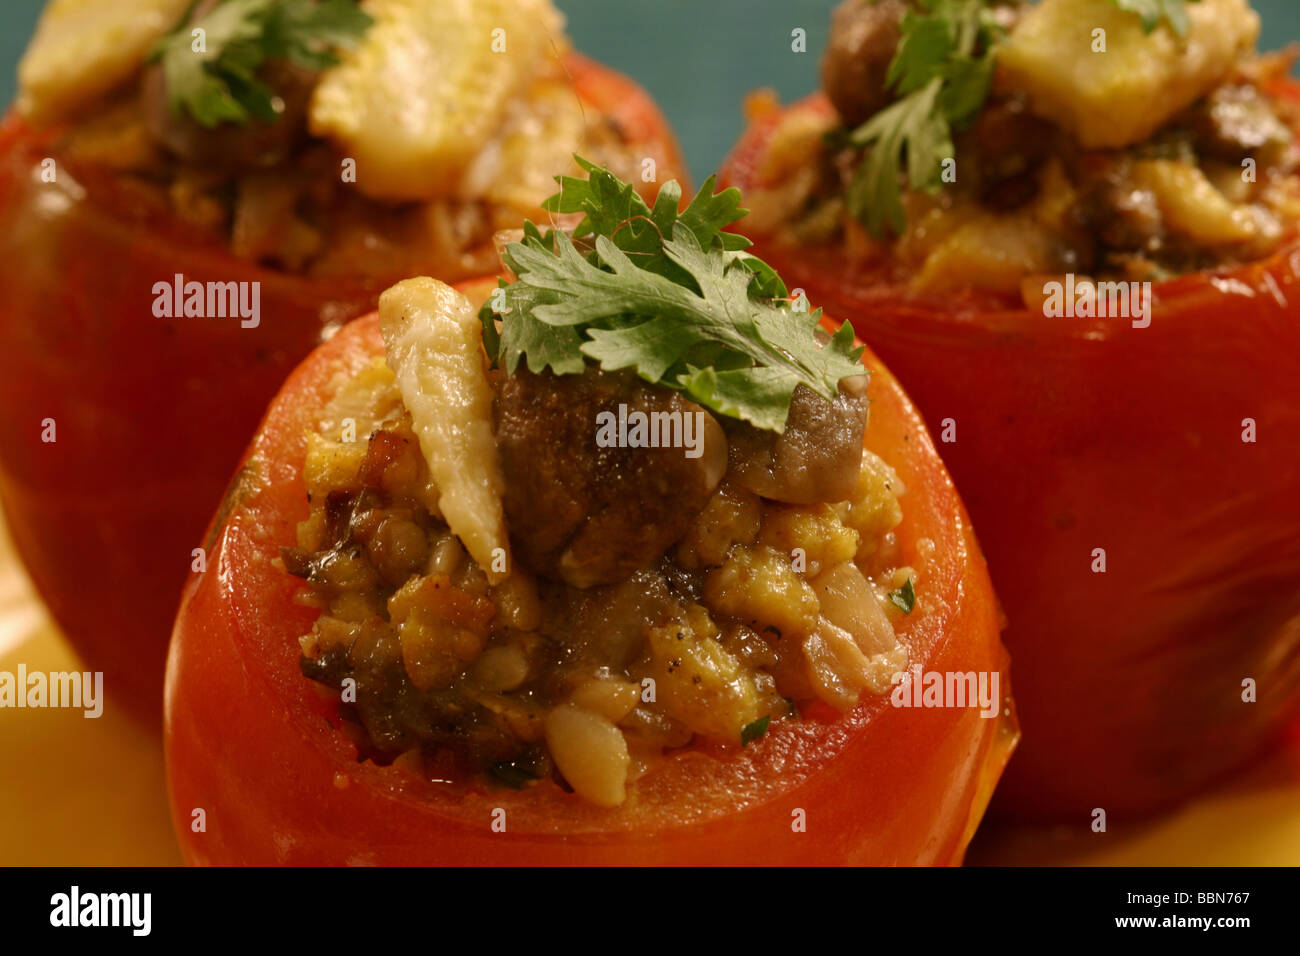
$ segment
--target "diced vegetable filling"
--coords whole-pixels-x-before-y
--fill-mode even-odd
[[[495,271],[494,234],[539,213],[556,175],[572,172],[576,149],[630,178],[640,162],[618,122],[579,100],[561,57],[567,49],[562,17],[547,0],[290,0],[204,0],[196,5],[163,0],[59,0],[49,6],[20,68],[19,111],[33,123],[54,129],[50,155],[112,214],[153,223],[168,221],[200,240],[221,243],[242,259],[313,277],[392,277],[433,272],[451,280]]]
[[[723,458],[685,458],[682,449],[603,449],[595,446],[596,416],[621,404],[634,410],[682,402],[673,392],[591,368],[579,375],[491,373],[513,559],[507,576],[494,575],[472,559],[439,510],[440,497],[393,371],[380,359],[344,382],[310,434],[305,473],[312,511],[283,557],[287,569],[310,583],[304,598],[322,613],[302,642],[304,674],[340,694],[362,754],[380,762],[397,761],[440,779],[484,773],[493,784],[520,787],[548,777],[598,805],[615,806],[665,752],[690,745],[738,749],[815,699],[845,711],[865,695],[882,694],[908,662],[893,625],[903,614],[888,593],[916,575],[901,564],[896,536],[902,487],[891,467],[861,446],[866,402],[851,393],[833,406],[814,396],[796,397],[784,434],[755,433],[733,441],[729,466],[722,429],[708,417]],[[465,461],[467,475],[480,471],[483,462]]]
[[[1246,0],[1171,1],[1169,18],[1148,22],[1115,0],[1046,0],[1034,6],[1017,2],[921,5],[897,0],[847,0],[837,11],[822,76],[834,115],[794,110],[778,121],[750,193],[750,229],[792,244],[840,243],[854,259],[924,293],[971,289],[1012,296],[1042,277],[1068,274],[1142,281],[1267,257],[1294,234],[1300,211],[1297,102],[1279,95],[1293,56],[1254,54],[1259,22]]]
[[[404,763],[445,781],[488,778],[518,788],[550,778],[597,806],[617,806],[666,752],[688,746],[723,751],[749,746],[809,703],[848,711],[865,695],[885,694],[909,659],[894,622],[916,609],[914,582],[895,535],[902,487],[892,468],[864,448],[868,373],[848,325],[833,334],[729,226],[744,215],[738,190],[713,191],[712,179],[685,205],[679,183],[665,182],[652,205],[608,170],[581,159],[587,178],[563,177],[545,209],[582,215],[570,232],[529,223],[501,253],[508,273],[477,310],[464,294],[432,278],[405,279],[380,296],[378,322],[386,355],[338,383],[309,436],[304,473],[311,509],[283,563],[311,586],[303,597],[322,612],[302,644],[304,673],[338,693],[363,757]]]

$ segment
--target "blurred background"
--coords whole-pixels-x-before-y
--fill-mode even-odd
[[[805,95],[817,87],[818,61],[826,40],[830,13],[838,0],[554,0],[568,16],[568,30],[578,49],[629,74],[648,89],[677,131],[696,183],[715,170],[743,128],[741,106],[745,93],[762,86],[774,87],[784,101]],[[44,0],[3,0],[0,4],[0,99],[7,104],[13,97],[15,67],[34,26]],[[1263,21],[1261,48],[1275,48],[1300,39],[1300,7],[1295,0],[1252,0]],[[796,27],[806,30],[807,53],[793,53],[790,36]]]

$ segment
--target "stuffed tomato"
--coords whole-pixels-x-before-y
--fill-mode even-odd
[[[352,322],[296,369],[270,408],[210,530],[211,571],[188,582],[168,662],[165,738],[172,808],[185,855],[193,863],[545,864],[958,863],[1017,736],[995,599],[964,509],[917,414],[891,375],[845,333],[830,339],[810,314],[791,309],[778,277],[718,229],[736,217],[736,191],[701,195],[679,215],[675,183],[649,208],[603,170],[591,169],[592,181],[565,179],[556,208],[587,213],[573,237],[531,228],[504,253],[515,282],[465,288],[483,307],[432,279],[405,280],[382,295],[378,314]]]
[[[157,720],[166,643],[193,546],[266,403],[295,364],[344,321],[373,309],[380,290],[415,271],[453,279],[495,271],[494,232],[532,216],[578,150],[640,181],[677,172],[680,162],[670,131],[649,98],[626,78],[567,50],[559,15],[546,0],[344,2],[262,3],[141,0],[108,4],[61,1],[50,4],[22,64],[17,107],[0,129],[0,248],[9,275],[0,292],[0,490],[18,550],[57,621],[116,698]],[[259,65],[250,78],[240,72],[247,56]]]
[[[1024,738],[997,804],[1014,813],[1089,821],[1092,810],[1143,812],[1185,797],[1259,752],[1300,706],[1300,338],[1296,91],[1286,58],[1253,54],[1259,20],[1243,0],[1175,4],[1170,20],[1149,23],[1105,0],[1045,0],[1040,5],[994,4],[946,50],[947,78],[928,79],[908,39],[955,24],[889,0],[844,5],[823,68],[825,92],[784,110],[764,109],[731,157],[726,177],[745,188],[753,210],[746,232],[785,278],[853,326],[897,374],[940,439],[939,446],[976,523],[1006,615]],[[903,115],[924,116],[938,137],[895,138]]]

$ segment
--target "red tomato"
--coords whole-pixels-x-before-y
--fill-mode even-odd
[[[865,701],[845,716],[824,707],[805,708],[804,720],[775,722],[761,741],[721,757],[687,747],[634,786],[634,798],[616,811],[589,806],[548,780],[520,793],[432,783],[398,769],[357,762],[356,749],[338,729],[338,703],[300,674],[298,637],[310,629],[314,613],[293,602],[301,583],[271,563],[308,511],[301,471],[307,429],[339,369],[356,369],[383,348],[373,315],[352,323],[298,367],[272,405],[212,528],[211,571],[190,577],[182,604],[168,665],[165,740],[173,811],[185,856],[192,863],[229,864],[531,864],[958,863],[1015,740],[1014,715],[983,719],[975,709],[892,707],[888,696]],[[906,486],[899,537],[905,560],[918,568],[920,604],[902,628],[913,662],[930,671],[1007,671],[995,600],[964,509],[918,416],[890,374],[870,354],[872,410],[865,444],[894,465]],[[496,809],[505,810],[506,833],[491,830]],[[204,810],[205,832],[193,830],[198,809]]]
[[[194,546],[251,431],[286,374],[322,339],[322,333],[374,307],[378,293],[393,281],[317,280],[260,268],[235,258],[219,245],[199,244],[171,221],[120,218],[97,199],[110,184],[88,183],[84,197],[65,173],[54,184],[40,181],[41,165],[56,134],[33,132],[12,115],[0,129],[0,252],[8,277],[0,288],[0,492],[15,542],[40,593],[88,666],[105,672],[105,686],[117,700],[152,722],[158,721],[166,643]],[[574,54],[566,62],[580,98],[625,133],[637,154],[653,158],[661,178],[681,177],[685,169],[668,125],[647,95],[627,78]],[[155,318],[153,285],[179,273],[194,281],[260,281],[261,325],[243,329],[238,319]],[[48,443],[47,419],[53,419],[55,441]],[[111,208],[130,205],[118,194]]]
[[[997,806],[1015,814],[1077,818],[1100,806],[1113,813],[1150,810],[1189,795],[1261,750],[1300,706],[1300,297],[1300,246],[1290,245],[1267,261],[1155,284],[1150,327],[1134,329],[1129,320],[1049,319],[1018,304],[972,294],[927,301],[912,294],[884,268],[860,269],[837,247],[791,249],[759,238],[755,253],[775,266],[789,283],[851,324],[897,374],[936,433],[950,422],[952,442],[938,444],[976,523],[1009,624],[1007,634],[1025,739],[1000,791]],[[751,185],[777,116],[763,118],[737,146],[723,178],[743,188]],[[814,96],[791,109],[829,111],[826,100]]]

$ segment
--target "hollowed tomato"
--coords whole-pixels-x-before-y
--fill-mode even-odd
[[[172,807],[185,856],[195,864],[541,864],[958,863],[1017,736],[1008,693],[993,719],[970,707],[894,707],[889,694],[865,700],[845,715],[823,706],[806,709],[801,719],[775,722],[761,740],[722,755],[686,748],[672,753],[634,785],[627,803],[613,811],[588,805],[548,780],[520,792],[425,778],[358,760],[356,748],[339,729],[338,699],[323,694],[300,673],[298,636],[309,630],[315,613],[293,601],[300,584],[274,561],[308,511],[302,472],[307,430],[340,370],[356,370],[383,348],[374,316],[353,322],[299,366],[274,401],[211,528],[209,572],[190,577],[178,619],[168,667],[165,734]],[[888,371],[869,354],[871,406],[865,445],[891,463],[906,486],[899,537],[903,560],[917,569],[924,607],[899,625],[912,662],[930,672],[1007,672],[996,602],[966,514],[918,414]]]
[[[1154,283],[1150,327],[1138,328],[1128,319],[1050,319],[1019,304],[968,293],[934,300],[918,296],[880,267],[865,269],[838,247],[794,248],[756,237],[758,254],[830,312],[847,320],[896,373],[933,429],[951,439],[938,445],[976,524],[1009,624],[1006,634],[1025,737],[994,805],[1018,814],[1082,819],[1092,810],[1144,812],[1188,796],[1261,750],[1300,707],[1300,247],[1293,243],[1264,261]],[[758,122],[736,147],[723,178],[742,188],[754,186],[763,151],[779,115]],[[817,95],[790,108],[826,112],[831,106]]]

